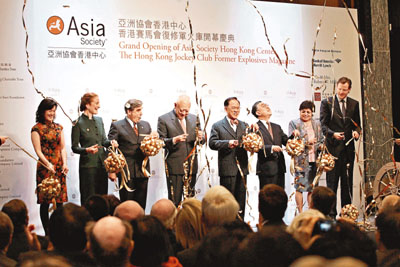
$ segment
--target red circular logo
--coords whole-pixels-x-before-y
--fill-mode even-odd
[[[47,21],[47,28],[49,32],[55,35],[61,34],[60,33],[63,31],[64,27],[64,23],[62,19],[60,17],[56,16],[51,16]]]

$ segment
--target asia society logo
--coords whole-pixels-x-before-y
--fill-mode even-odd
[[[60,33],[63,31],[64,27],[64,23],[62,19],[60,17],[56,16],[51,16],[47,21],[47,28],[49,32],[55,35],[61,34]]]

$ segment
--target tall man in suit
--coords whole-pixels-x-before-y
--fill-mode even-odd
[[[245,133],[247,125],[246,123],[237,119],[240,113],[240,101],[235,97],[229,97],[224,102],[224,104],[226,115],[223,119],[213,124],[209,141],[210,149],[218,151],[218,170],[220,178],[220,184],[226,188],[232,193],[239,204],[241,212],[241,217],[244,218],[246,195],[245,184],[247,179],[248,169],[248,158],[247,151],[240,146],[242,137]],[[237,161],[244,176],[244,181],[237,164]]]
[[[167,157],[166,160],[168,172],[167,179],[168,195],[170,200],[173,201],[176,206],[178,206],[182,198],[183,186],[183,181],[185,173],[183,165],[185,160],[194,147],[196,139],[196,127],[200,128],[200,126],[195,115],[189,113],[191,105],[190,98],[186,95],[181,95],[175,103],[175,106],[173,110],[159,117],[157,129],[160,137],[164,140],[166,153]],[[196,183],[197,173],[197,155],[194,160],[193,166],[191,166],[191,156],[188,160],[189,162],[188,173],[192,168],[192,176],[187,178],[191,179],[189,191],[189,194],[194,194],[194,188]],[[197,138],[203,141],[203,133],[199,129],[197,133]]]
[[[267,184],[276,184],[280,186],[284,189],[285,187],[285,178],[286,168],[284,156],[282,152],[282,145],[285,146],[289,138],[287,136],[283,131],[280,125],[270,122],[270,118],[272,114],[270,107],[261,101],[256,101],[252,107],[252,114],[260,120],[257,123],[263,138],[264,148],[258,152],[258,158],[256,172],[259,178],[260,186],[260,190]]]
[[[151,134],[151,125],[146,121],[141,120],[143,105],[142,101],[135,99],[131,99],[126,102],[124,107],[126,115],[124,119],[112,123],[108,136],[112,140],[117,140],[119,144],[119,148],[125,156],[129,170],[131,179],[128,183],[129,187],[135,191],[129,192],[123,187],[119,192],[121,201],[130,200],[136,200],[145,210],[147,194],[148,177],[145,176],[142,170],[142,163],[145,157],[140,148],[141,141],[144,139],[145,135]],[[109,178],[113,180],[117,178],[115,173],[110,173]],[[118,178],[120,185],[122,179],[121,174],[118,174]],[[150,170],[149,161],[145,169]]]
[[[330,153],[337,157],[334,169],[327,173],[327,186],[337,193],[339,178],[341,185],[341,206],[351,203],[353,184],[353,169],[355,153],[355,147],[352,138],[358,139],[360,131],[360,121],[359,102],[347,96],[351,90],[352,81],[346,77],[342,77],[337,81],[336,88],[336,95],[322,101],[320,111],[320,119],[323,133],[326,137],[326,145]],[[336,204],[333,209],[333,215],[336,215]],[[346,147],[346,144],[350,139],[351,141]]]

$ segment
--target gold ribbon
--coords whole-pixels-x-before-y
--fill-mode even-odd
[[[237,158],[238,157],[235,157],[236,163],[239,171],[241,175],[241,178],[245,188],[246,192],[246,203],[249,208],[249,215],[254,221],[255,219],[255,217],[251,215],[252,207],[249,202],[249,193],[246,182],[243,171],[242,170],[240,166],[240,164]],[[243,214],[243,219],[245,216],[245,214]]]
[[[108,148],[108,150],[117,161],[119,166],[120,166],[119,170],[121,174],[121,183],[119,187],[118,184],[117,179],[114,180],[116,190],[118,191],[124,188],[129,192],[132,192],[136,189],[131,189],[128,185],[129,180],[130,182],[130,174],[128,164],[123,154],[119,148],[115,148],[111,146],[111,147]],[[116,151],[122,156],[126,163],[126,167],[127,175],[125,172],[124,168],[123,168],[120,160],[115,151]]]
[[[146,168],[149,158],[149,156],[146,156],[142,163],[142,171],[145,177],[149,178],[151,175]]]

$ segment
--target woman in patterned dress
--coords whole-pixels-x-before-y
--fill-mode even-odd
[[[300,214],[302,211],[303,205],[303,192],[308,192],[307,198],[308,202],[312,189],[311,185],[316,175],[316,166],[315,161],[317,157],[317,153],[318,147],[323,143],[323,136],[320,122],[312,118],[313,115],[314,105],[311,101],[306,100],[302,102],[299,109],[300,111],[300,118],[289,122],[289,132],[295,132],[299,133],[299,137],[304,140],[306,145],[304,154],[296,158],[296,167],[294,186],[296,190],[295,197],[297,208]]]
[[[37,124],[32,127],[31,134],[31,138],[34,149],[39,159],[47,168],[38,163],[37,166],[37,185],[41,183],[44,179],[49,177],[52,175],[60,181],[61,187],[61,193],[56,199],[57,207],[62,205],[62,203],[67,201],[66,174],[68,173],[66,149],[65,148],[65,141],[63,131],[63,127],[59,124],[54,122],[57,106],[57,102],[50,98],[46,98],[41,101],[36,112],[36,120]],[[49,206],[51,200],[43,198],[42,194],[37,194],[37,203],[40,204],[40,216],[43,227],[46,233],[49,219]]]

